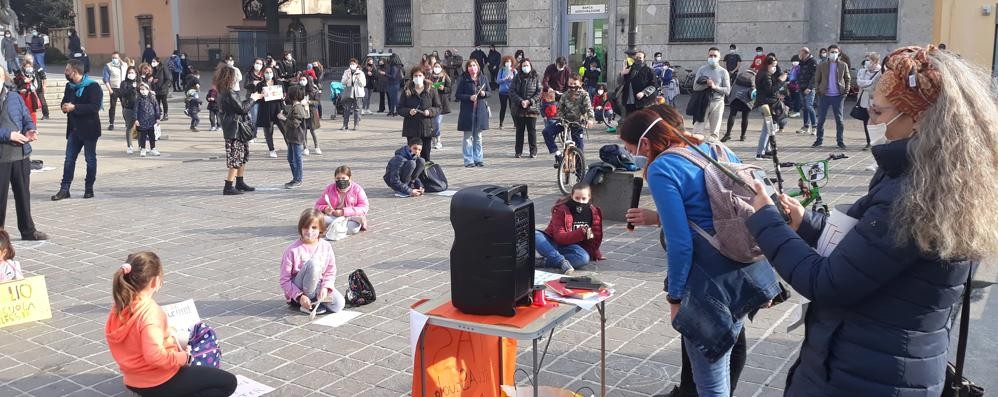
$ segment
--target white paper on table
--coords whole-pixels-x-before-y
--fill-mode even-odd
[[[419,339],[424,327],[428,320],[428,316],[419,312],[414,309],[410,309],[410,351],[411,357],[415,357],[415,351],[419,343]]]
[[[237,381],[237,387],[235,391],[231,396],[234,397],[255,397],[264,395],[275,390],[274,388],[268,386],[252,380],[242,375],[236,375]]]
[[[560,278],[564,276],[561,274],[543,271],[539,270],[535,270],[534,275],[534,286],[545,285],[549,281],[556,280],[560,280]]]
[[[456,190],[445,190],[445,191],[434,193],[434,194],[439,196],[450,197],[454,196],[457,192]]]
[[[825,227],[817,242],[816,249],[819,254],[825,257],[829,256],[841,241],[858,222],[858,220],[845,214],[851,205],[840,204],[835,206],[827,218]]]
[[[201,321],[193,299],[190,299],[176,303],[161,306],[167,318],[168,326],[174,330],[174,335],[182,345],[186,345],[189,336],[195,325]]]
[[[546,291],[546,299],[575,305],[587,311],[590,311],[599,303],[608,299],[614,295],[615,290],[611,289],[608,289],[609,293],[607,296],[599,295],[593,296],[589,298],[583,299],[570,298],[562,296],[553,291],[549,290]]]
[[[362,314],[361,312],[342,310],[340,312],[324,315],[323,315],[317,320],[312,322],[311,324],[333,327],[338,327],[359,316]]]

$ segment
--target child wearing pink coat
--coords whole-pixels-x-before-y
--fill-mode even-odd
[[[334,284],[336,273],[335,257],[331,244],[320,238],[325,228],[323,215],[315,209],[309,208],[302,213],[298,226],[300,238],[289,246],[282,256],[280,268],[280,283],[288,304],[305,313],[325,314],[339,312],[345,305],[345,300],[342,294],[335,289]]]
[[[348,235],[356,234],[367,229],[367,221],[366,216],[369,210],[369,202],[365,191],[360,185],[352,181],[352,172],[348,166],[339,166],[334,172],[335,182],[327,186],[323,193],[316,201],[314,208],[325,215],[326,239],[335,241],[344,238]]]

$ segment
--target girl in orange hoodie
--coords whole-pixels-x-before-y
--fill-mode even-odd
[[[221,369],[199,366],[188,366],[190,361],[189,346],[181,346],[176,337],[169,333],[165,313],[152,297],[162,286],[163,271],[159,257],[151,252],[139,252],[129,256],[127,262],[116,271],[113,280],[113,294],[114,304],[109,314],[105,329],[106,338],[112,355],[122,372],[125,386],[132,391],[144,397],[169,396],[173,397],[192,396],[215,397],[229,396],[235,391],[237,384],[235,376]]]

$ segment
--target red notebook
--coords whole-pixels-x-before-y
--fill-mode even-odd
[[[578,299],[585,299],[593,297],[606,291],[606,289],[601,287],[599,291],[594,290],[572,289],[566,287],[566,283],[556,280],[551,280],[546,283],[546,286],[558,294],[564,297]]]

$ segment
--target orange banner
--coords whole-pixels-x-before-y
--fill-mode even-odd
[[[516,341],[508,339],[474,333],[427,324],[423,330],[422,349],[417,348],[415,352],[412,388],[412,396],[435,397],[502,397],[500,386],[504,384],[513,384],[516,365]],[[425,374],[426,386],[426,395],[423,394],[423,378]],[[424,353],[420,351],[425,349],[425,362],[420,364]]]

